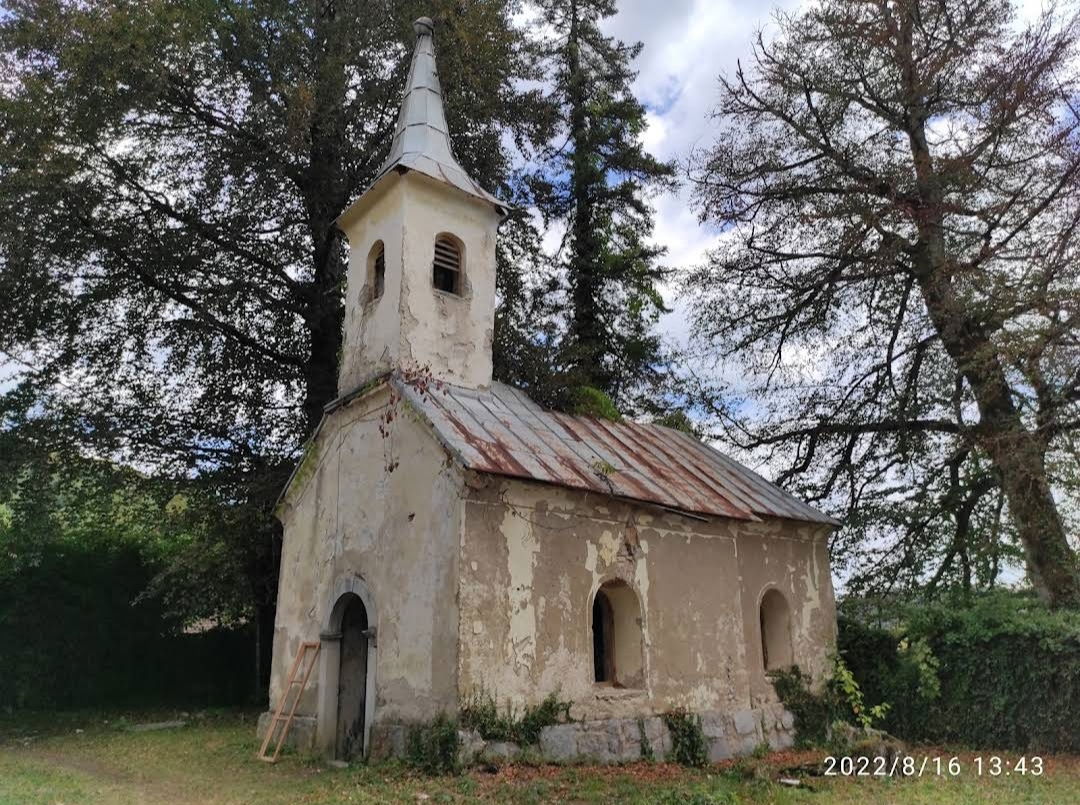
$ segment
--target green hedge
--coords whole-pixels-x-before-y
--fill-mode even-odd
[[[249,629],[218,629],[186,635],[177,621],[169,618],[153,600],[138,600],[153,574],[135,549],[44,545],[33,563],[16,573],[0,573],[0,709],[53,709],[116,705],[222,706],[249,702],[264,692],[253,690],[253,631]]]
[[[891,704],[883,728],[908,741],[960,743],[975,748],[1080,752],[1080,611],[1051,612],[1030,595],[1003,592],[965,599],[905,606],[889,614],[890,628],[866,624],[865,609],[860,615],[862,622],[845,616],[840,618],[839,651],[863,690],[866,700]]]

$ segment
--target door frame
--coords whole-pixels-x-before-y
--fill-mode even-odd
[[[321,642],[316,739],[318,751],[333,757],[336,751],[342,632],[341,627],[343,615],[352,595],[358,597],[366,610],[368,627],[364,707],[363,754],[365,758],[369,755],[371,730],[374,715],[377,647],[376,635],[377,613],[371,593],[367,585],[359,575],[350,575],[339,580],[327,603],[323,632],[319,633]]]

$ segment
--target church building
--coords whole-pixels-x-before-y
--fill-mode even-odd
[[[669,746],[662,715],[681,708],[700,715],[713,759],[749,752],[764,741],[781,748],[792,740],[792,718],[779,703],[766,672],[795,664],[819,681],[828,671],[836,627],[827,542],[837,523],[691,435],[662,426],[553,413],[492,378],[496,241],[507,207],[469,178],[453,156],[436,71],[432,22],[422,17],[391,151],[376,180],[338,219],[350,248],[339,390],[281,497],[277,513],[284,527],[270,697],[271,708],[300,687],[289,742],[343,759],[401,753],[408,726],[457,709],[480,691],[520,710],[552,694],[571,704],[572,723],[545,728],[539,749],[550,760],[627,761]],[[302,658],[295,685],[287,684],[301,652]]]

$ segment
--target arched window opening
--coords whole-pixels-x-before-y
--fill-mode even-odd
[[[462,295],[462,250],[458,241],[451,236],[443,234],[437,237],[435,243],[433,270],[433,285],[437,290],[457,295]]]
[[[369,258],[369,283],[372,289],[372,299],[377,299],[382,296],[385,288],[385,249],[382,241],[377,241],[372,248]]]
[[[762,598],[760,608],[760,630],[764,670],[775,670],[791,667],[794,663],[791,633],[791,623],[790,608],[783,594],[775,589],[769,589]]]
[[[617,687],[642,687],[644,683],[644,672],[640,607],[636,594],[627,584],[621,581],[612,581],[604,584],[597,592],[593,603],[592,616],[592,629],[595,683]]]

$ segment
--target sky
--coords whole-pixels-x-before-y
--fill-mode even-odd
[[[636,63],[639,73],[634,88],[637,98],[646,106],[648,127],[643,138],[646,148],[660,159],[677,161],[684,177],[686,159],[694,150],[708,148],[714,140],[715,125],[708,118],[720,99],[719,75],[732,74],[739,60],[749,58],[757,31],[763,28],[767,36],[776,10],[796,10],[801,0],[620,0],[618,14],[604,22],[604,31],[627,42],[643,42],[644,48]],[[700,264],[719,236],[717,229],[700,223],[689,202],[689,192],[684,183],[679,190],[654,198],[655,220],[654,240],[667,249],[663,264],[676,269]],[[662,289],[672,313],[665,316],[660,327],[669,338],[684,344],[688,333],[687,310],[671,284]]]
[[[636,64],[639,74],[633,90],[649,112],[644,144],[656,157],[684,164],[693,150],[710,146],[714,137],[709,115],[720,99],[718,76],[733,73],[738,62],[751,56],[753,40],[760,29],[768,39],[776,11],[797,11],[807,0],[617,0],[618,14],[604,22],[604,31],[627,42],[643,42],[644,48]],[[689,193],[685,185],[678,191],[658,197],[654,202],[656,211],[654,241],[667,248],[664,264],[675,269],[701,264],[719,236],[716,229],[700,224],[689,202]],[[668,337],[683,343],[687,334],[686,307],[673,286],[663,288],[666,301],[673,312],[664,317],[661,327]],[[1041,0],[1020,0],[1021,17],[1025,22],[1035,18],[1044,4]]]

